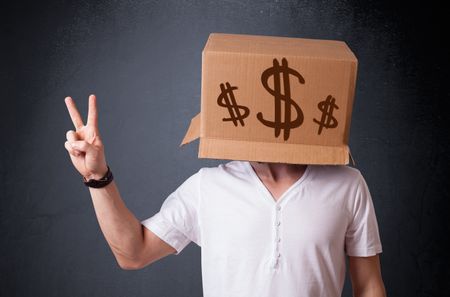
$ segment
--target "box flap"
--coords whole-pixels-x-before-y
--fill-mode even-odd
[[[180,145],[180,147],[185,144],[189,143],[196,139],[200,136],[200,113],[199,113],[193,118],[192,118],[188,129],[182,142]]]
[[[349,147],[345,144],[337,146],[326,146],[302,144],[274,143],[260,143],[252,141],[225,139],[220,139],[200,138],[200,147],[198,157],[203,158],[219,159],[242,160],[266,162],[302,164],[329,164],[333,165],[344,164],[349,164],[351,155]]]

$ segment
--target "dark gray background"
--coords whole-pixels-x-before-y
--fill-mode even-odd
[[[127,206],[141,220],[155,214],[169,193],[201,167],[217,165],[221,161],[197,159],[197,141],[183,148],[178,148],[190,120],[200,109],[201,51],[210,32],[240,33],[345,40],[359,58],[358,79],[350,137],[350,146],[358,168],[364,175],[371,191],[378,219],[383,247],[381,258],[383,278],[389,296],[450,296],[449,245],[445,240],[449,235],[449,136],[448,47],[444,43],[444,15],[438,7],[403,3],[340,1],[167,1],[53,1],[15,4],[1,7],[1,52],[0,241],[0,296],[201,296],[200,248],[192,243],[178,256],[169,256],[142,270],[126,271],[119,268],[100,230],[88,191],[72,164],[64,147],[66,130],[74,129],[64,103],[64,96],[73,96],[84,118],[87,114],[88,94],[95,93],[98,99],[100,129],[106,146],[106,156]],[[343,296],[351,296],[348,278]]]

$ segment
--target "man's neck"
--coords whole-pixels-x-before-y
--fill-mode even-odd
[[[267,180],[275,182],[284,180],[288,179],[293,179],[295,180],[301,177],[306,169],[307,165],[299,164],[275,163],[250,161],[250,163],[257,174],[261,179]]]

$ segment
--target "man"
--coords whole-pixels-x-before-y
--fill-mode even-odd
[[[202,248],[202,275],[204,296],[287,297],[291,296],[332,297],[341,295],[345,274],[345,256],[349,255],[349,266],[354,296],[363,297],[385,297],[385,290],[380,271],[379,254],[382,250],[374,208],[366,182],[358,170],[347,166],[282,164],[235,160],[215,167],[204,167],[189,178],[167,197],[158,213],[141,222],[126,208],[114,180],[100,188],[89,188],[95,210],[101,229],[121,268],[126,269],[140,269],[170,254],[179,254],[192,240]],[[108,170],[97,122],[96,97],[92,94],[89,98],[88,124],[84,125],[71,97],[67,97],[65,101],[76,130],[67,132],[66,148],[75,167],[86,180],[102,178]]]

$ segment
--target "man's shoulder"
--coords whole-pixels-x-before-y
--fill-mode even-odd
[[[347,165],[311,165],[316,179],[322,179],[328,181],[335,181],[341,183],[351,183],[358,182],[362,176],[360,170],[354,167],[351,167]]]
[[[357,175],[361,174],[360,170],[354,167],[348,166],[350,165],[313,165],[314,167],[318,168],[323,171],[321,172],[332,174],[341,174],[357,176]]]
[[[245,161],[235,160],[231,160],[233,161],[227,161],[214,166],[205,166],[200,169],[203,175],[229,175],[242,174],[246,174],[246,166]]]
[[[211,185],[215,183],[224,181],[228,178],[241,177],[248,174],[246,167],[245,161],[235,161],[233,160],[213,166],[204,166],[200,167],[197,171],[189,176],[181,185],[183,188],[190,187],[201,184],[204,185]]]

